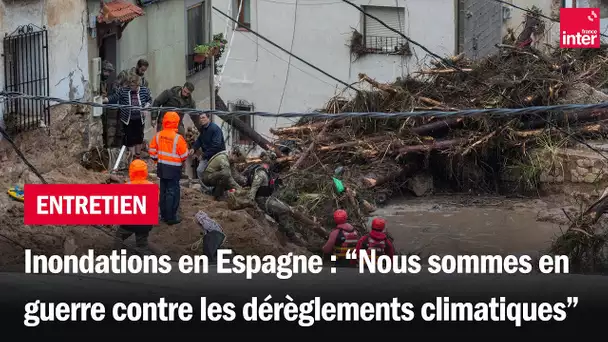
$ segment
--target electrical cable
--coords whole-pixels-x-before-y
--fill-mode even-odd
[[[547,112],[552,111],[576,111],[608,109],[608,102],[603,102],[592,104],[568,104],[544,106],[537,106],[514,108],[496,108],[474,109],[466,109],[454,111],[432,111],[400,112],[345,112],[333,114],[320,112],[288,112],[280,113],[260,112],[226,111],[168,107],[146,107],[145,110],[152,111],[156,111],[160,110],[191,114],[202,114],[206,113],[224,115],[230,117],[235,117],[251,115],[266,117],[296,117],[325,118],[361,118],[361,117],[382,119],[393,118],[403,118],[427,116],[439,117],[460,116],[485,115],[506,116],[504,117],[529,113],[530,114]],[[77,100],[66,100],[58,98],[43,96],[37,96],[14,92],[0,92],[0,97],[4,96],[10,99],[20,98],[43,101],[54,102],[62,104],[72,104],[114,109],[122,109],[143,110],[143,107],[127,105],[107,104],[102,104]]]
[[[289,50],[290,54],[288,60],[288,64],[283,87],[278,108],[276,113],[280,113],[285,95],[290,73],[291,65],[291,58],[292,58],[291,54],[293,50],[294,43],[297,24],[298,0],[295,0],[294,17],[294,21],[293,25],[292,36]],[[275,121],[275,128],[278,123],[279,117],[277,117]]]
[[[247,31],[262,39],[266,41],[277,48],[295,58],[301,62],[314,69],[318,71],[328,77],[359,93],[361,92],[352,86],[352,85],[333,76],[319,68],[299,57],[291,53],[277,44],[273,42],[267,38],[254,31],[248,28]],[[221,11],[214,6],[212,8],[223,16],[234,22],[238,24],[238,21]]]

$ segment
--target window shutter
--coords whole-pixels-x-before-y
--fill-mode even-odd
[[[400,7],[389,7],[365,6],[365,11],[369,14],[379,19],[392,28],[403,33],[403,29],[405,26],[405,17],[404,9]],[[365,25],[364,32],[365,36],[382,37],[392,37],[397,38],[402,37],[397,33],[390,30],[373,18],[365,16]]]

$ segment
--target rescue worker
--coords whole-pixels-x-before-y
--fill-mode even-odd
[[[367,255],[371,257],[371,251],[375,249],[376,259],[383,255],[387,255],[391,257],[394,255],[394,247],[392,243],[385,232],[385,219],[377,217],[372,220],[370,232],[359,239],[355,249],[357,255],[359,255],[359,251],[363,249],[367,251]]]
[[[111,74],[115,71],[114,66],[107,60],[103,62],[102,67],[102,71],[100,85],[100,94],[102,97],[106,97],[110,94],[109,93],[113,92],[113,88],[108,86],[108,80]]]
[[[347,223],[348,217],[347,213],[344,209],[339,209],[334,212],[333,216],[336,226],[330,234],[326,243],[322,249],[324,253],[334,255],[336,258],[335,264],[338,266],[351,266],[355,264],[350,260],[346,260],[346,254],[348,250],[355,250],[358,241],[360,237],[358,231],[351,225]]]
[[[148,247],[148,238],[149,234],[152,229],[152,225],[120,225],[116,232],[116,249],[121,249],[124,241],[134,234],[136,241],[136,250],[143,254],[149,254],[150,251]],[[154,184],[148,180],[148,167],[146,163],[139,159],[137,159],[130,163],[129,172],[130,181],[126,183],[133,184]]]
[[[204,187],[211,188],[210,190],[215,199],[218,200],[229,190],[240,190],[241,186],[236,182],[232,175],[228,152],[226,151],[222,151],[212,156],[202,174],[201,182]]]
[[[303,243],[295,234],[291,213],[291,208],[276,197],[275,190],[278,185],[275,179],[272,178],[269,171],[270,167],[269,163],[277,156],[273,154],[265,154],[262,158],[264,163],[258,164],[254,164],[248,167],[243,173],[246,185],[251,187],[247,194],[248,199],[251,203],[255,203],[263,211],[273,218],[278,224],[279,228],[289,239],[298,244],[303,245]]]
[[[194,85],[190,82],[186,82],[183,86],[176,86],[169,89],[165,90],[156,97],[153,103],[152,107],[164,107],[187,108],[195,109],[196,105],[194,100],[192,97],[192,93],[195,89]],[[152,118],[152,126],[156,127],[159,132],[161,129],[161,125],[157,125],[157,123],[162,122],[163,113],[154,112]],[[184,115],[183,113],[178,113],[180,117],[180,124],[178,128],[178,133],[185,136],[185,130],[183,121]]]
[[[148,151],[150,156],[157,163],[157,175],[160,179],[160,199],[159,203],[161,220],[172,226],[182,221],[177,215],[180,201],[180,180],[184,163],[188,156],[188,149],[187,144],[183,136],[177,133],[179,122],[179,115],[174,112],[167,112],[163,118],[163,130],[159,132],[151,139]]]

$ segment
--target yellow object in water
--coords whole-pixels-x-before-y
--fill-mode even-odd
[[[7,192],[9,196],[16,200],[23,202],[24,198],[24,191],[22,187],[16,186],[14,188],[10,188]]]

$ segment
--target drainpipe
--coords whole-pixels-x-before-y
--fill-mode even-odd
[[[214,76],[215,74],[215,56],[212,54],[210,62],[209,84],[210,90],[210,109],[213,110],[215,109],[215,97],[216,97]],[[213,11],[212,0],[207,0],[208,25],[209,29],[208,30],[209,42],[211,43],[213,40],[212,12]]]

